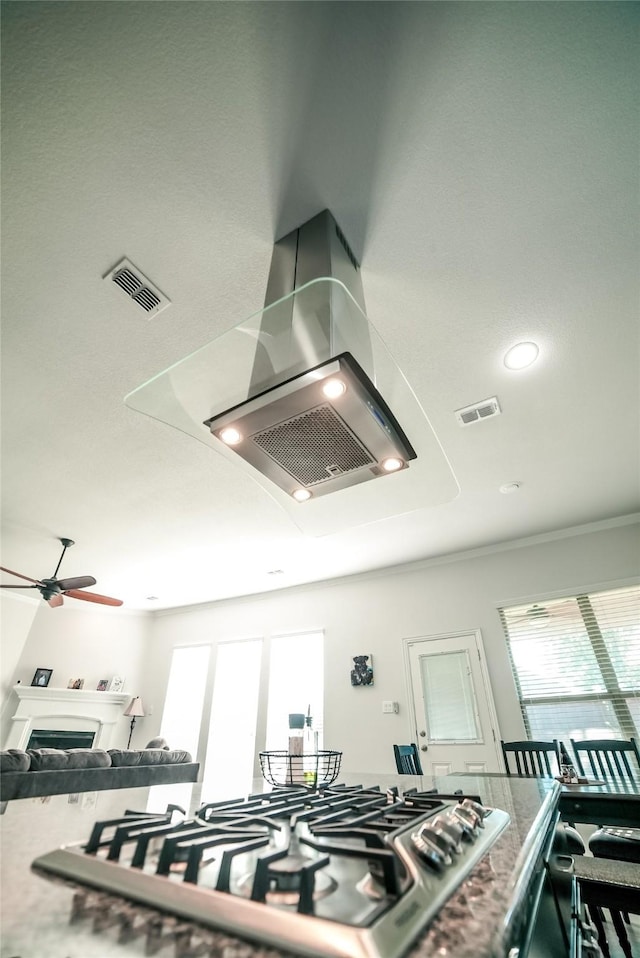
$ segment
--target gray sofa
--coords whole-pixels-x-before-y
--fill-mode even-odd
[[[0,803],[14,799],[110,789],[129,788],[197,781],[199,766],[186,751],[163,748],[148,748],[140,750],[103,749],[45,749],[13,750],[0,751]]]

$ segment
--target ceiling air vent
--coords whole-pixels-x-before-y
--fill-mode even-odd
[[[170,300],[153,284],[129,261],[125,258],[112,268],[104,278],[118,287],[149,316],[155,316],[170,304]]]
[[[501,414],[500,406],[497,397],[492,397],[459,409],[455,411],[456,418],[461,426],[467,426],[473,423]]]

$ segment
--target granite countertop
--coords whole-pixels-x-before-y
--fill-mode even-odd
[[[291,958],[287,951],[241,942],[225,933],[195,928],[185,922],[127,902],[105,893],[74,889],[61,881],[43,878],[29,869],[34,858],[63,844],[86,840],[94,820],[118,816],[127,808],[145,809],[148,789],[133,789],[120,792],[78,797],[79,801],[70,805],[67,795],[11,803],[2,819],[3,958],[139,958],[151,954],[164,958]],[[441,792],[452,792],[461,787],[465,793],[481,795],[484,803],[507,811],[512,819],[509,826],[409,952],[408,958],[486,958],[507,955],[510,927],[517,918],[517,904],[539,855],[541,843],[555,812],[560,789],[554,781],[487,776],[467,776],[436,779],[358,774],[340,776],[341,783],[400,787],[401,792],[414,785],[421,790],[436,785]]]

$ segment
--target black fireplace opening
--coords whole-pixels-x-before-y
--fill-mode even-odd
[[[60,749],[83,748],[92,748],[96,732],[86,731],[58,730],[42,730],[34,729],[31,733],[27,746],[28,749],[51,748]]]

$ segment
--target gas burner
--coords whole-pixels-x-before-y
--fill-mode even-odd
[[[265,880],[259,868],[243,877],[238,883],[239,890],[253,900],[263,900],[268,904],[295,906],[300,910],[301,898],[304,891],[305,877],[311,872],[315,873],[311,895],[313,901],[326,897],[338,888],[338,883],[332,876],[322,869],[323,864],[328,864],[328,859],[316,861],[306,856],[289,854],[285,857],[271,860],[265,869],[268,888],[264,892],[264,898],[260,888],[256,889],[256,884]]]
[[[96,823],[86,844],[63,847],[36,859],[32,867],[48,877],[59,877],[82,889],[88,886],[127,901],[126,913],[139,906],[175,917],[179,924],[223,931],[239,938],[323,958],[400,958],[437,914],[444,903],[483,858],[510,820],[505,811],[484,808],[478,796],[449,795],[369,788],[334,786],[314,791],[291,787],[239,800],[204,804],[193,819],[172,820],[172,816],[128,812],[121,818]]]

